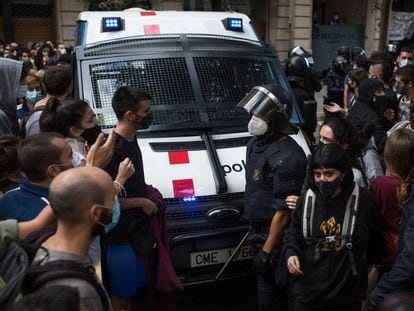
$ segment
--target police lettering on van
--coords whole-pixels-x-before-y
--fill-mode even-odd
[[[115,125],[116,119],[111,107],[111,96],[122,84],[141,88],[152,96],[153,123],[147,131],[140,131],[138,139],[143,156],[146,182],[158,188],[164,196],[167,205],[166,216],[170,241],[170,253],[176,272],[185,284],[213,281],[224,263],[229,259],[228,252],[235,248],[247,231],[247,221],[241,217],[243,210],[243,193],[245,185],[245,146],[251,135],[247,133],[248,113],[235,106],[254,86],[276,83],[289,90],[289,86],[273,47],[266,45],[258,36],[249,18],[244,14],[225,12],[204,12],[146,11],[135,8],[123,11],[95,12],[81,12],[77,21],[75,84],[76,94],[90,103],[96,114],[103,130],[108,130]],[[250,262],[238,258],[247,252],[243,249],[219,276],[224,279],[239,276],[250,272]],[[303,135],[300,133],[294,137],[309,154]],[[295,123],[301,123],[301,117],[296,106],[291,121]]]
[[[228,164],[222,165],[222,167],[225,175],[226,177],[228,173],[229,174],[233,172],[238,173],[244,172],[246,167],[246,165],[245,160],[241,160],[241,162],[240,163]]]

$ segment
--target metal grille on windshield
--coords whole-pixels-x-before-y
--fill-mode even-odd
[[[177,108],[178,105],[189,105],[194,106],[195,101],[187,68],[183,58],[167,58],[165,59],[154,59],[123,61],[105,63],[101,64],[90,65],[90,73],[92,81],[93,93],[95,100],[95,108],[97,111],[101,125],[105,128],[111,127],[116,124],[116,119],[111,107],[111,100],[114,92],[120,87],[126,85],[140,88],[149,93],[152,97],[154,119],[153,123],[154,125],[178,122],[184,122],[189,119],[193,120],[197,120],[198,116],[197,110],[189,107]],[[177,104],[173,112],[167,108],[157,109],[157,106]],[[99,110],[103,110],[104,114],[99,114]]]
[[[180,126],[200,127],[205,126],[213,126],[218,124],[231,125],[236,121],[247,122],[249,117],[244,111],[235,107],[240,100],[255,86],[275,82],[275,78],[270,67],[270,61],[266,59],[214,57],[193,57],[194,64],[183,58],[162,58],[115,61],[89,65],[89,71],[91,79],[94,99],[94,107],[102,127],[107,128],[113,127],[116,123],[116,119],[111,107],[111,100],[114,92],[123,85],[138,87],[149,93],[153,99],[152,111],[154,116],[153,127],[176,128]],[[197,77],[199,81],[191,81],[190,74],[191,70]],[[198,82],[201,93],[197,92]]]

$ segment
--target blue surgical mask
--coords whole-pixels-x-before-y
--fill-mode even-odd
[[[116,195],[115,199],[115,203],[114,206],[112,210],[112,218],[110,223],[104,224],[100,222],[97,222],[101,225],[104,226],[104,230],[106,234],[107,233],[111,231],[118,223],[120,218],[121,211],[120,209],[120,205],[118,197]],[[107,207],[100,205],[103,208],[109,208]]]
[[[27,91],[26,94],[26,100],[27,98],[30,102],[35,103],[41,99],[43,98],[42,93],[39,91]]]

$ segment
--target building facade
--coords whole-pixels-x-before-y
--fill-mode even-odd
[[[245,0],[150,0],[149,3],[153,10],[232,10],[247,14],[253,21],[259,33],[265,41],[274,45],[281,60],[286,58],[290,49],[294,46],[300,45],[308,50],[326,50],[324,44],[320,45],[319,40],[326,40],[333,50],[336,45],[340,46],[344,42],[353,44],[341,39],[355,37],[355,42],[364,47],[368,53],[382,48],[387,43],[388,27],[388,18],[391,10],[392,0]],[[73,44],[75,24],[78,13],[89,8],[88,2],[80,0],[39,0],[35,2],[28,0],[2,0],[0,10],[0,37],[8,41],[24,42],[53,40],[67,44]],[[341,28],[330,28],[330,21],[334,13],[339,13],[343,26],[350,28],[344,32]],[[318,37],[319,32],[328,34]]]

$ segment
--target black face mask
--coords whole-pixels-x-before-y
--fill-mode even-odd
[[[320,181],[321,182],[316,182],[316,184],[322,197],[326,199],[332,197],[332,196],[336,191],[341,184],[341,180],[338,176],[336,179],[330,182]]]
[[[373,103],[376,108],[377,109],[381,110],[381,108],[385,107],[387,105],[387,101],[386,96],[374,96],[373,101]]]
[[[134,120],[134,123],[139,126],[139,129],[148,129],[151,124],[153,120],[153,115],[154,114],[150,113],[148,115],[143,118],[142,117],[140,122],[139,122],[136,120]]]

